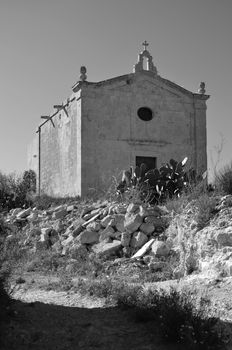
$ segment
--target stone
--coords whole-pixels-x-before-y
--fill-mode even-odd
[[[161,241],[155,241],[152,245],[151,247],[152,249],[153,254],[158,257],[160,257],[164,256],[164,257],[168,256],[170,249],[165,242]]]
[[[31,212],[31,208],[26,208],[28,209],[23,210],[19,212],[18,211],[17,218],[18,219],[24,219],[28,216],[29,216]]]
[[[144,222],[147,223],[154,223],[157,219],[158,217],[159,219],[159,216],[149,215],[150,216],[146,216],[144,219]]]
[[[85,230],[78,236],[78,240],[79,240],[81,244],[93,244],[99,242],[99,233],[92,231]]]
[[[70,205],[68,206],[67,207],[67,212],[69,213],[73,211],[76,207],[75,205]]]
[[[228,261],[227,261],[225,265],[227,276],[232,276],[232,260]]]
[[[91,207],[87,207],[83,209],[80,215],[81,218],[83,218],[86,214],[91,212],[91,211],[95,209],[95,207],[93,206],[89,206]]]
[[[112,220],[114,220],[114,216],[112,215],[108,215],[102,219],[100,223],[102,225],[100,226],[107,227],[110,223],[111,225],[113,224]]]
[[[81,260],[81,261],[85,260],[88,254],[88,252],[85,246],[81,244],[75,244],[69,248],[69,253],[71,257],[72,258],[77,260]]]
[[[40,237],[41,241],[48,241],[49,239],[49,235],[52,229],[51,227],[45,227],[47,228],[42,228],[41,231],[41,235]]]
[[[151,249],[151,245],[154,243],[155,239],[154,238],[150,239],[147,243],[144,244],[142,248],[137,251],[132,257],[133,259],[135,258],[139,258],[146,254],[146,252],[150,250]]]
[[[101,228],[101,224],[98,222],[94,221],[90,223],[86,226],[87,231],[88,230],[98,232]]]
[[[133,248],[129,247],[123,247],[122,251],[124,256],[127,258],[129,258],[131,255]]]
[[[99,235],[99,240],[100,242],[105,240],[109,238],[114,238],[115,236],[115,230],[110,226],[106,227],[103,231],[99,231],[100,237]]]
[[[216,234],[215,238],[218,244],[218,247],[221,248],[225,246],[232,246],[232,226],[230,226],[226,228],[222,230],[221,230]]]
[[[124,232],[125,230],[124,224],[125,216],[122,214],[116,214],[114,217],[116,230],[120,232]]]
[[[141,248],[148,240],[148,238],[143,232],[139,231],[140,232],[135,232],[132,236],[130,243],[130,246],[133,248]]]
[[[53,215],[52,213],[52,218],[57,219],[63,219],[67,214],[67,210],[66,208],[62,208],[60,209],[56,211],[54,211]]]
[[[142,223],[140,227],[140,231],[141,231],[147,235],[151,235],[154,231],[154,227],[153,223]]]
[[[96,208],[98,209],[93,209],[90,214],[93,216],[94,216],[99,213],[102,209],[100,208]]]
[[[113,242],[109,243],[102,242],[97,244],[93,246],[93,252],[99,256],[109,256],[113,254],[114,254],[120,250],[122,246],[120,241],[116,240],[113,240]]]
[[[130,213],[126,213],[124,223],[125,230],[130,233],[133,233],[138,230],[138,229],[142,223],[143,218],[139,215],[141,214],[135,214],[132,212],[133,213],[128,212]]]
[[[113,238],[117,240],[121,240],[121,237],[122,233],[118,231],[115,231]]]
[[[130,245],[131,237],[131,233],[127,232],[123,232],[121,235],[121,243],[123,247],[128,247]]]
[[[161,218],[156,218],[156,219],[154,222],[153,220],[153,224],[156,231],[158,228],[158,230],[162,229],[163,230],[166,226],[166,219],[165,221],[164,217],[159,217]]]

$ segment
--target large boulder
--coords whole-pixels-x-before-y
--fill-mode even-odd
[[[84,230],[78,237],[79,242],[82,244],[93,244],[99,242],[99,233],[94,231]]]
[[[133,233],[138,230],[138,229],[142,223],[143,219],[141,215],[138,212],[137,214],[133,212],[127,212],[125,216],[124,225],[125,230],[130,233]]]
[[[102,242],[93,246],[93,252],[99,256],[109,256],[113,254],[114,254],[120,250],[122,246],[120,241],[116,240],[112,241],[114,242],[108,243]]]
[[[114,215],[114,217],[116,230],[120,232],[124,232],[125,230],[124,224],[125,216],[126,215],[121,214],[118,214]]]
[[[139,231],[140,232],[135,232],[132,236],[130,243],[130,246],[133,248],[141,248],[148,240],[148,238],[143,232]]]
[[[94,221],[90,223],[86,226],[87,231],[88,230],[98,232],[101,228],[101,224],[98,222]]]
[[[218,247],[221,248],[225,246],[232,246],[232,226],[230,226],[222,230],[219,230],[217,234],[216,232],[215,238],[218,244]]]
[[[141,230],[144,234],[148,235],[151,235],[154,231],[155,230],[154,227],[153,223],[142,223],[140,227],[140,232]]]
[[[52,217],[54,219],[63,219],[68,213],[66,207],[64,207],[60,208],[60,209],[53,212]]]
[[[110,226],[106,227],[104,230],[100,231],[99,232],[100,236],[99,237],[99,241],[101,242],[109,239],[110,238],[114,238],[115,236],[115,230]]]
[[[170,248],[169,247],[165,242],[161,241],[155,241],[152,245],[152,250],[153,254],[157,257],[161,257],[164,256],[164,257],[168,256],[169,252],[170,252]]]

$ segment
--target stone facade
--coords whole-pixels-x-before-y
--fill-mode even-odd
[[[37,141],[30,149],[28,166],[37,171],[40,191],[53,196],[66,196],[85,195],[90,191],[105,187],[109,178],[113,175],[118,176],[123,169],[128,169],[130,165],[135,166],[141,157],[147,157],[154,160],[157,167],[173,158],[179,161],[187,156],[190,160],[189,164],[201,175],[207,168],[206,141],[206,100],[210,97],[202,91],[202,85],[197,94],[193,93],[159,76],[145,45],[144,49],[139,55],[138,63],[134,67],[134,73],[129,74],[96,83],[86,81],[86,70],[82,66],[80,80],[73,88],[73,92],[69,99],[61,106],[57,106],[57,111],[40,126],[37,133]],[[138,116],[139,108],[145,115],[146,122]],[[144,60],[147,60],[147,69],[144,68]]]

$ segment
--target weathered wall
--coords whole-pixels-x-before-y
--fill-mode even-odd
[[[82,91],[83,101],[82,120],[82,187],[85,194],[89,188],[98,188],[107,184],[106,180],[112,175],[118,175],[122,169],[128,169],[130,165],[135,165],[135,156],[146,156],[157,157],[157,166],[160,166],[171,158],[182,160],[185,156],[189,156],[191,166],[201,169],[206,169],[206,136],[204,103],[199,104],[200,108],[194,111],[193,95],[183,93],[171,87],[167,87],[161,79],[141,73],[137,73],[132,78],[113,82],[108,84],[84,85]],[[140,120],[137,115],[137,109],[143,106],[151,108],[154,114],[153,120],[147,122]],[[194,155],[197,149],[198,155]]]
[[[32,170],[35,171],[36,174],[38,174],[38,134],[36,134],[33,139],[33,140],[29,146],[28,145],[27,154],[27,164],[28,170]]]
[[[81,154],[80,150],[81,128],[81,100],[75,100],[66,107],[67,115],[63,109],[53,118],[55,128],[50,121],[45,124],[41,127],[41,191],[52,196],[75,196],[81,194],[81,176],[80,172],[81,166]]]

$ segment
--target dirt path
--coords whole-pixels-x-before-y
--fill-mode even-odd
[[[116,307],[103,307],[104,301],[97,299],[85,298],[75,293],[60,292],[39,290],[29,290],[25,291],[22,289],[14,292],[15,301],[14,306],[15,313],[8,327],[11,331],[6,344],[3,350],[38,350],[42,349],[55,350],[85,350],[89,349],[116,350],[155,350],[180,349],[180,347],[163,345],[157,338],[156,331],[149,323],[136,323],[134,319],[127,311],[119,309]]]
[[[104,299],[88,297],[72,291],[64,292],[65,291],[44,290],[48,281],[53,282],[58,278],[52,277],[37,276],[35,284],[27,283],[18,285],[13,293],[14,303],[14,314],[7,329],[6,338],[6,344],[3,350],[48,350],[88,350],[96,349],[109,350],[178,350],[185,349],[179,346],[163,344],[159,339],[154,324],[147,322],[138,322],[131,311],[119,309],[118,307],[110,306],[106,307]],[[232,280],[227,280],[217,282],[215,287],[209,280],[207,289],[210,297],[214,297],[214,301],[222,308],[222,301],[226,305],[229,300],[231,306],[231,292]],[[202,288],[206,285],[201,281],[197,282],[193,279],[186,282],[189,287]],[[170,283],[166,282],[162,282],[158,285],[162,288],[166,288],[170,287]]]

